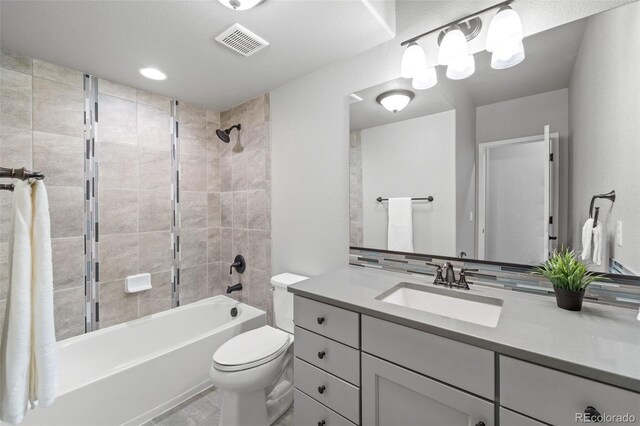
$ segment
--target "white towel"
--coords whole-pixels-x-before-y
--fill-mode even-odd
[[[593,254],[593,261],[596,265],[600,266],[602,262],[602,255],[603,233],[603,228],[602,223],[598,220],[596,227],[594,227],[592,231],[593,233],[593,243],[594,247]]]
[[[46,188],[42,181],[36,181],[33,185],[33,192],[32,196],[34,211],[32,238],[32,268],[33,272],[32,283],[32,299],[33,303],[32,320],[33,344],[32,353],[31,382],[29,399],[33,403],[37,402],[39,406],[44,407],[49,406],[55,400],[57,384],[57,358],[54,319],[52,258],[51,247],[49,206]]]
[[[388,207],[388,250],[408,252],[413,252],[413,236],[412,213],[412,203],[411,198],[389,198]]]
[[[29,403],[44,406],[50,405],[54,401],[57,382],[57,370],[53,310],[53,291],[49,211],[46,190],[42,182],[36,182],[32,189],[28,182],[17,182],[14,192],[13,223],[9,251],[9,286],[0,353],[0,419],[15,424],[20,423],[23,419]]]
[[[581,257],[582,261],[589,259],[591,256],[591,244],[593,233],[593,218],[588,218],[583,226],[582,231],[582,248],[583,246]]]
[[[31,356],[32,305],[31,301],[32,265],[31,238],[32,214],[31,189],[27,182],[19,182],[15,184],[12,223],[9,245],[9,285],[0,353],[0,419],[9,423],[16,424],[22,421],[27,409],[29,395]]]

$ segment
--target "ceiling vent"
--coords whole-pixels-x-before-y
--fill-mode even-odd
[[[235,51],[245,56],[249,56],[269,45],[268,42],[247,29],[236,23],[215,38],[215,40]]]

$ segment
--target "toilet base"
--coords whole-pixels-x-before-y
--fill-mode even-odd
[[[255,391],[246,393],[228,392],[224,392],[219,426],[257,425],[268,425],[267,413],[265,401],[265,389],[260,389]]]

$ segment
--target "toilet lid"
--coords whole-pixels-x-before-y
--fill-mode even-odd
[[[265,326],[246,332],[234,337],[226,342],[214,353],[213,358],[214,363],[217,368],[224,371],[230,371],[255,367],[263,364],[279,356],[288,346],[289,334],[269,326]]]

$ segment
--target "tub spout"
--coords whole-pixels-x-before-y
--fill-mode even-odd
[[[227,289],[227,294],[229,294],[235,291],[239,291],[242,290],[242,285],[243,284],[239,283],[232,286],[228,286]]]

